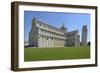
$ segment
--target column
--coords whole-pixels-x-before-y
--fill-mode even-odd
[[[46,47],[46,37],[44,35],[44,47]]]
[[[51,47],[51,37],[49,37],[48,40],[48,47]]]
[[[38,47],[41,47],[41,36],[39,34],[38,39]]]
[[[40,43],[40,47],[42,47],[42,35],[40,38],[40,42],[38,43]]]
[[[43,47],[45,47],[45,39],[43,35]]]

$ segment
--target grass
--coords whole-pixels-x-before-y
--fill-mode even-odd
[[[58,47],[52,48],[25,48],[24,53],[24,61],[35,61],[50,60],[57,60],[72,59],[83,59],[90,58],[90,47],[88,46],[83,46],[79,47],[66,47],[56,48]]]

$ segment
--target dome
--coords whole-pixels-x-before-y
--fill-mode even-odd
[[[67,28],[65,27],[64,22],[61,27],[61,30],[65,32],[67,32]]]

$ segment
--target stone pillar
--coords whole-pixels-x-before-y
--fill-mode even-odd
[[[43,47],[45,46],[44,42],[45,44],[45,39],[43,35]]]
[[[39,47],[43,47],[43,37],[41,35],[41,43],[40,41],[41,46]]]
[[[48,47],[48,37],[45,37],[45,42],[46,40],[45,44],[45,47]]]
[[[44,35],[44,47],[46,47],[46,37]]]
[[[39,34],[38,43],[38,47],[41,47],[41,36]]]
[[[51,39],[49,36],[49,47],[51,47],[52,46]]]

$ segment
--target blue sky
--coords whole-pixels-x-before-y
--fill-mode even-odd
[[[88,31],[88,42],[90,39],[90,35],[89,37],[90,33],[90,14],[86,14],[80,13],[82,14],[78,13],[70,13],[56,12],[50,12],[36,11],[24,11],[24,22],[25,26],[24,33],[24,40],[27,41],[28,41],[28,37],[30,36],[28,36],[31,29],[31,25],[33,25],[31,23],[33,18],[37,18],[39,20],[49,24],[58,28],[60,28],[63,23],[64,23],[65,27],[69,30],[67,31],[72,31],[78,29],[79,30],[80,38],[81,36],[82,30],[82,26],[85,25],[87,25]]]

